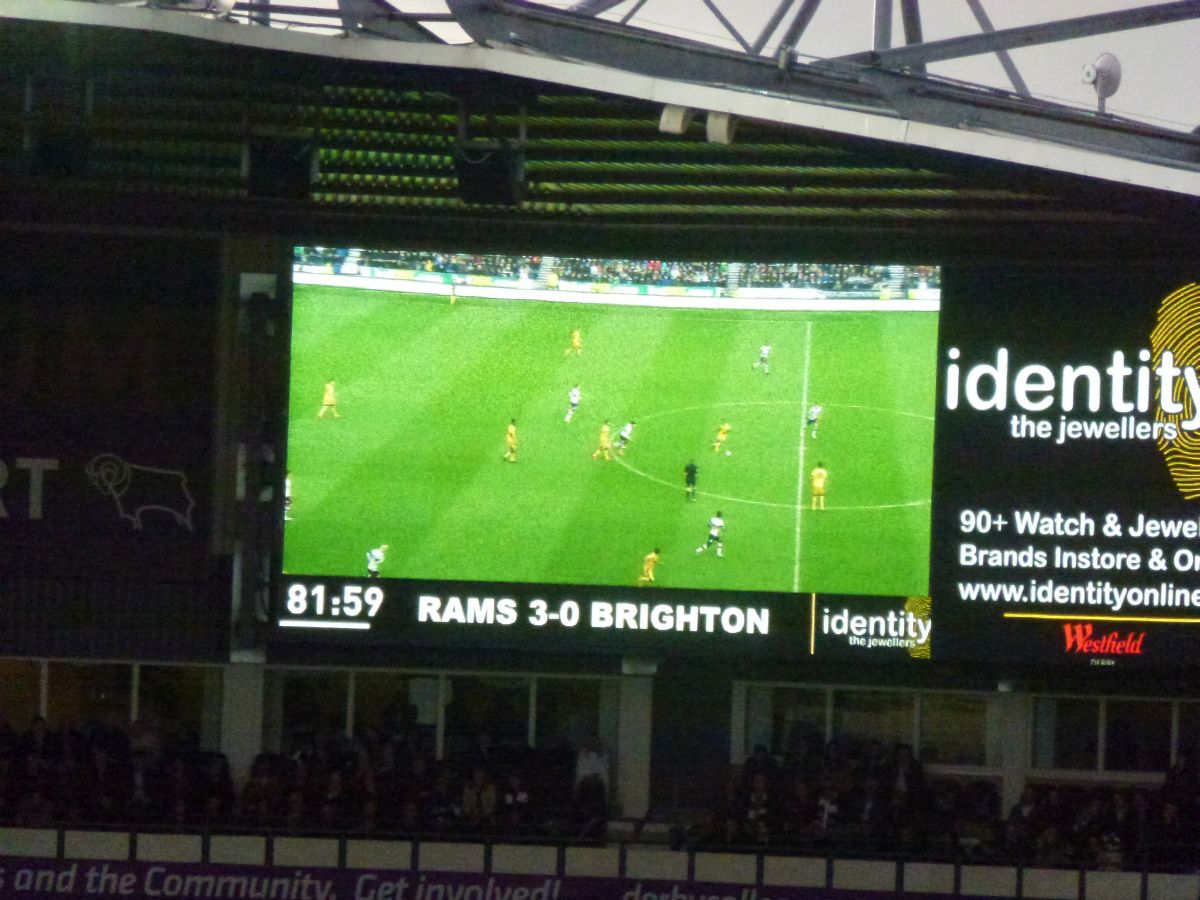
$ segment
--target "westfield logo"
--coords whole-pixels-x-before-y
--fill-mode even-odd
[[[1093,624],[1064,624],[1065,652],[1092,655],[1141,655],[1146,632],[1137,633],[1129,632],[1123,636],[1117,631],[1095,637]]]

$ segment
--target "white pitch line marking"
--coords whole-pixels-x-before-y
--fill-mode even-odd
[[[798,470],[795,509],[795,535],[793,581],[793,592],[799,592],[802,547],[803,487],[805,475],[805,459],[809,381],[812,340],[812,320],[806,321],[806,331],[804,357],[800,414],[800,434],[798,456]]]
[[[722,402],[665,410],[636,415],[636,421],[640,422],[681,413],[702,411],[723,407],[752,406],[797,406],[800,401],[792,400],[778,401],[742,401]],[[840,505],[825,509],[826,513],[872,511],[929,506],[931,502],[928,498],[895,503],[860,505]],[[772,508],[791,509],[798,504],[747,499],[697,490],[696,495],[719,501]],[[651,482],[679,491],[686,490],[683,486],[651,474],[628,463],[624,457],[617,456],[613,459],[624,469]],[[823,405],[825,409],[852,408],[932,420],[933,417],[870,406],[828,403]]]

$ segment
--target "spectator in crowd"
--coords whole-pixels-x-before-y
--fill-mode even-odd
[[[779,764],[769,752],[765,744],[755,744],[752,753],[745,761],[743,765],[742,776],[743,786],[748,788],[756,775],[764,775],[769,782],[775,782],[779,775]]]
[[[745,798],[744,806],[745,814],[743,823],[742,836],[746,841],[761,844],[769,844],[775,834],[777,809],[771,780],[764,770],[752,774],[748,792]]]
[[[1152,805],[1150,796],[1146,790],[1138,789],[1132,792],[1129,811],[1118,818],[1114,817],[1114,827],[1120,839],[1123,859],[1127,864],[1140,864],[1145,861],[1152,818]]]
[[[357,819],[358,799],[347,782],[345,771],[341,768],[335,767],[329,771],[325,777],[323,788],[318,797],[318,811],[321,828],[328,830],[345,830]]]
[[[1186,825],[1195,825],[1200,819],[1200,780],[1192,764],[1191,757],[1185,752],[1179,751],[1175,760],[1168,770],[1164,782],[1162,792],[1164,796],[1173,798],[1178,806],[1181,819]]]
[[[603,791],[607,793],[609,786],[610,765],[608,756],[602,743],[594,734],[582,740],[576,756],[575,775],[575,781],[576,787],[586,779],[593,778],[598,779],[602,784]]]
[[[883,775],[885,789],[903,795],[911,804],[918,804],[923,800],[924,784],[923,768],[913,755],[912,748],[906,744],[897,744],[894,749],[892,759]]]
[[[1183,822],[1179,806],[1174,797],[1164,795],[1159,804],[1158,810],[1149,828],[1147,844],[1149,862],[1156,868],[1172,870],[1195,862],[1196,858],[1195,840]]]
[[[1027,786],[1023,791],[1019,800],[1010,811],[1005,827],[1006,835],[1006,845],[1009,855],[1016,860],[1023,861],[1031,858],[1035,848],[1037,833],[1037,813],[1038,809],[1036,793],[1033,787]]]
[[[1071,833],[1071,858],[1075,863],[1085,866],[1092,866],[1100,859],[1104,829],[1104,809],[1101,797],[1096,792],[1090,792],[1075,803],[1075,815]]]
[[[228,820],[234,804],[234,789],[228,761],[221,753],[209,753],[204,756],[198,779],[198,790],[200,802],[205,819],[211,822]]]
[[[436,831],[446,833],[454,831],[458,826],[462,818],[462,809],[453,772],[448,767],[442,769],[436,776],[433,794],[429,802],[428,815],[431,827]]]
[[[123,800],[129,795],[128,782],[128,773],[121,763],[113,759],[103,741],[97,740],[90,746],[90,758],[87,765],[76,770],[76,783],[73,787],[73,796],[85,798],[83,807],[85,820],[90,823],[112,823],[124,820],[125,809]]]
[[[50,733],[47,728],[46,720],[41,715],[32,719],[29,727],[22,737],[16,748],[18,755],[27,759],[31,757],[47,762],[58,758],[61,752],[61,747],[57,736]]]
[[[265,828],[270,825],[276,816],[280,801],[281,784],[275,773],[273,760],[269,754],[260,754],[253,763],[247,780],[237,804],[238,817],[241,822],[252,827]]]
[[[285,807],[282,822],[283,828],[288,832],[293,833],[303,830],[308,824],[309,814],[304,791],[294,786],[286,795]]]
[[[463,788],[461,807],[463,824],[470,831],[478,832],[490,829],[495,825],[499,802],[497,787],[489,776],[486,768],[482,765],[476,765]]]
[[[730,773],[722,782],[717,800],[713,812],[714,840],[732,844],[738,842],[745,813],[740,778]]]
[[[509,774],[504,789],[502,799],[502,811],[505,824],[514,831],[520,831],[525,829],[531,824],[532,806],[532,800],[529,787],[522,772],[514,768]]]
[[[161,752],[161,737],[157,730],[149,725],[144,719],[139,719],[130,726],[128,743],[131,754],[142,754],[146,759],[148,765],[153,766],[159,759]]]
[[[411,804],[418,821],[424,822],[426,818],[426,812],[430,808],[435,791],[435,779],[428,760],[423,754],[415,754],[411,760],[409,776],[402,788],[402,796],[406,804]]]
[[[841,823],[840,793],[835,777],[827,776],[822,779],[816,802],[818,834],[823,842],[827,842],[838,834]]]
[[[867,774],[851,791],[846,799],[844,816],[846,824],[846,836],[849,842],[865,849],[877,849],[889,843],[891,820],[894,810],[890,797],[874,774]]]
[[[160,817],[161,791],[153,765],[153,758],[148,751],[141,750],[132,754],[130,759],[129,780],[128,784],[129,794],[123,801],[128,820],[137,824],[155,823]]]
[[[822,830],[819,822],[820,810],[810,782],[802,777],[797,777],[792,780],[789,793],[782,806],[780,821],[780,837],[790,843],[808,843],[814,841],[822,835]]]
[[[609,811],[607,781],[597,773],[586,774],[577,782],[574,795],[574,811],[575,837],[588,840],[603,840],[607,834]]]

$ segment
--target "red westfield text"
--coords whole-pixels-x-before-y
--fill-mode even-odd
[[[1124,635],[1116,631],[1100,636],[1093,636],[1094,628],[1091,623],[1072,623],[1064,625],[1065,651],[1090,655],[1141,655],[1146,632],[1135,633],[1131,631]]]

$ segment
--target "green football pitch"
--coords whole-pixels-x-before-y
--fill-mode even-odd
[[[912,312],[768,312],[678,309],[463,298],[453,306],[443,297],[300,285],[295,288],[288,461],[294,499],[286,529],[284,568],[291,574],[362,576],[367,549],[387,543],[383,577],[635,586],[644,554],[661,548],[657,587],[901,595],[927,593],[937,314]],[[608,419],[614,436],[627,420],[637,422],[624,457],[593,459],[601,423]],[[697,552],[717,511],[725,521],[724,557]],[[820,463],[829,473],[826,510],[811,510],[809,472]],[[339,418],[317,416],[328,381],[335,381]],[[518,462],[504,462],[508,420],[518,423]],[[683,469],[690,460],[698,466],[697,499],[686,501]],[[564,423],[569,389],[578,383],[583,397],[573,421]],[[816,438],[804,426],[805,405],[823,406]],[[764,340],[773,346],[770,375],[753,368]],[[725,448],[714,454],[713,439],[723,419],[732,425]],[[565,353],[574,327],[582,330],[582,354]]]

